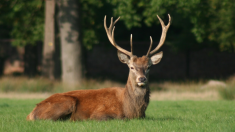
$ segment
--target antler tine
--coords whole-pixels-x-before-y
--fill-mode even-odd
[[[127,55],[132,56],[132,53],[124,49],[117,45],[116,41],[115,43],[114,34],[115,26],[114,26],[116,23],[120,18],[120,17],[115,20],[115,22],[113,22],[113,17],[111,18],[111,22],[109,28],[107,28],[106,21],[106,16],[105,14],[104,21],[104,27],[107,34],[109,40],[113,46],[117,48],[117,50],[118,50],[126,54]]]
[[[112,30],[113,26],[113,17],[111,17],[111,20],[110,25],[108,29],[109,29],[109,31],[110,33],[113,29]]]
[[[171,18],[169,14],[168,13],[169,21],[167,25],[166,27],[165,25],[161,18],[157,15],[158,18],[161,24],[162,28],[162,33],[160,41],[158,45],[154,50],[150,52],[150,56],[154,54],[157,50],[159,50],[162,45],[164,44],[166,36],[168,29],[170,26],[171,22]]]
[[[115,26],[116,22],[121,18],[119,16],[115,21],[114,24]]]
[[[150,46],[146,56],[149,56],[150,50],[151,52],[152,45],[152,41],[153,43],[152,38],[150,35]]]
[[[132,56],[133,54],[133,46],[132,39],[132,35],[131,33],[130,40],[131,50]]]

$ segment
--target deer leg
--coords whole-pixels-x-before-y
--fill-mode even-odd
[[[55,96],[49,97],[49,98],[43,101],[37,105],[34,109],[27,117],[28,120],[44,119],[55,120],[60,120],[58,119],[64,120],[70,118],[71,114],[76,110],[76,104],[77,102],[75,98],[69,96],[61,95],[57,95]]]

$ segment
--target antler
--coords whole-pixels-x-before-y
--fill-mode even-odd
[[[150,35],[150,46],[146,56],[149,56],[150,50],[151,52],[152,44],[152,37]]]
[[[116,23],[120,18],[120,17],[117,18],[113,24],[113,17],[111,17],[111,22],[109,28],[107,28],[106,21],[106,15],[104,18],[104,27],[106,31],[108,38],[112,45],[118,49],[116,50],[118,50],[126,54],[127,55],[132,56],[132,34],[131,37],[131,41],[130,39],[131,43],[131,52],[128,51],[124,49],[117,45],[114,38],[114,34],[115,26],[114,26]]]
[[[162,45],[164,44],[166,36],[168,29],[170,26],[171,22],[171,18],[169,14],[168,13],[169,21],[166,27],[165,25],[161,18],[157,15],[158,18],[161,24],[162,28],[162,33],[160,41],[157,47],[149,53],[150,49],[151,51],[152,44],[152,40],[151,36],[150,39],[151,41],[149,50],[146,56],[150,56],[154,54],[157,50],[159,50]]]

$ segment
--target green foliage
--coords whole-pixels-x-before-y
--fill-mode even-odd
[[[15,0],[11,1],[7,0],[2,0],[0,3],[0,26],[7,26],[11,28],[11,30],[1,34],[10,34],[10,38],[14,40],[13,44],[17,46],[24,46],[27,44],[35,44],[36,41],[43,41],[44,36],[44,32],[45,0]],[[99,0],[101,1],[93,0],[80,0],[81,5],[81,12],[82,18],[81,20],[83,36],[83,42],[85,46],[89,49],[91,48],[93,44],[98,44],[101,35],[100,34],[101,28],[103,32],[103,18],[106,13],[111,16],[112,12],[109,6],[105,0]],[[5,36],[1,35],[0,38],[6,38]]]
[[[166,18],[166,14],[170,14],[172,18],[172,22],[170,30],[169,28],[168,40],[173,49],[182,51],[195,50],[202,48],[200,47],[205,47],[202,42],[206,42],[205,37],[205,32],[204,27],[207,27],[206,19],[202,19],[206,17],[204,13],[206,13],[208,7],[205,2],[201,2],[200,0],[189,0],[191,1],[183,0],[171,0],[167,1],[161,0],[152,0],[150,4],[148,9],[144,11],[143,15],[146,17],[145,23],[149,26],[151,26],[153,22],[157,21],[152,17],[157,14],[164,17],[163,18],[163,19],[168,20],[168,18]],[[202,23],[201,20],[206,20]],[[170,31],[173,30],[175,31]]]
[[[148,131],[157,132],[184,131],[209,131],[207,132],[227,131],[231,132],[235,130],[235,125],[234,102],[230,101],[151,101],[146,113],[147,118],[143,119],[122,120],[100,121],[78,121],[74,122],[68,121],[51,121],[45,120],[30,122],[32,121],[26,121],[26,116],[32,111],[36,104],[42,100],[36,99],[21,100],[11,99],[0,99],[0,131],[5,132],[20,132],[24,131],[37,132],[61,131],[65,132],[78,131],[89,132],[93,131],[116,132],[124,131],[131,132],[141,132]]]
[[[172,15],[172,24],[169,30],[166,41],[172,48],[178,51],[184,51],[197,50],[206,47],[211,47],[220,49],[222,51],[228,51],[235,52],[235,25],[234,27],[235,19],[235,5],[234,0],[226,0],[222,1],[218,0],[209,0],[207,1],[201,0],[128,0],[80,0],[81,14],[82,40],[85,47],[91,49],[93,44],[97,44],[103,41],[107,41],[107,37],[103,27],[103,19],[106,14],[108,19],[112,16],[116,17],[121,16],[119,28],[116,35],[118,38],[125,39],[129,38],[125,32],[128,30],[132,30],[141,34],[145,31],[153,30],[149,27],[160,26],[156,16],[157,14],[166,22],[168,21],[167,14]],[[0,0],[0,27],[3,27],[4,31],[10,30],[11,38],[15,40],[13,44],[18,45],[34,44],[37,40],[43,40],[44,20],[44,8],[45,0]],[[7,35],[1,35],[3,31],[0,32],[1,37],[6,37]]]
[[[103,20],[105,15],[107,15],[111,16],[112,12],[112,6],[109,4],[108,4],[106,0],[80,0],[81,13],[82,21],[81,20],[82,37],[83,44],[87,49],[91,49],[94,44],[98,44],[102,38],[105,38],[106,36],[103,25]]]
[[[235,22],[235,18],[233,14],[235,13],[235,4],[233,0],[224,0],[226,1],[212,0],[207,1],[199,0],[167,0],[169,1],[161,0],[129,0],[125,1],[113,1],[112,3],[116,6],[114,10],[115,15],[125,16],[123,18],[125,24],[128,28],[140,26],[141,20],[148,26],[152,26],[156,23],[159,23],[155,16],[158,14],[166,23],[168,19],[166,14],[170,14],[172,18],[172,24],[167,37],[168,44],[172,46],[173,49],[181,51],[196,50],[205,47],[211,47],[218,48],[223,51],[223,50],[230,51],[234,52],[235,46],[235,28],[234,24]]]
[[[140,0],[120,0],[122,1],[116,0],[111,0],[110,2],[114,7],[113,12],[114,10],[114,16],[121,16],[122,20],[124,20],[124,22],[127,28],[130,29],[133,27],[141,27],[141,25],[140,23],[143,17],[141,16],[141,12],[144,8],[145,4]],[[149,0],[145,1],[148,2],[148,1]]]
[[[213,10],[211,19],[209,20],[210,26],[207,30],[208,30],[208,37],[210,41],[214,41],[220,44],[219,46],[221,50],[225,50],[233,52],[235,52],[235,24],[234,26],[235,20],[235,15],[234,17],[235,11],[235,4],[233,0],[226,0],[222,1],[216,0],[211,0],[210,3],[211,10]]]
[[[13,43],[14,45],[23,46],[27,44],[35,44],[36,41],[43,40],[44,24],[44,0],[1,0],[0,3],[0,25],[3,24],[11,27],[12,29],[10,33],[12,39],[14,39]]]
[[[195,9],[200,2],[199,0],[190,0],[192,1],[180,0],[177,1],[173,0],[166,1],[162,0],[147,0],[149,1],[141,0],[127,0],[129,1],[121,2],[126,3],[125,6],[117,3],[122,3],[118,1],[112,2],[118,7],[115,7],[114,12],[116,16],[120,15],[121,16],[125,16],[127,17],[122,17],[125,22],[125,25],[130,28],[132,27],[143,26],[143,24],[145,24],[150,27],[160,23],[157,19],[156,15],[159,15],[167,24],[168,20],[167,14],[170,14],[173,20],[171,26],[168,33],[167,40],[169,43],[175,50],[186,51],[190,49],[196,49],[200,47],[202,45],[198,45],[198,43],[203,42],[198,34],[198,31],[199,31],[203,31],[198,28],[194,28],[193,26],[193,22],[197,24],[194,14]],[[197,31],[192,30],[194,29],[198,29],[199,30]],[[190,16],[194,16],[194,17],[190,18]],[[131,10],[132,11],[127,11],[127,10]],[[134,19],[134,18],[138,18],[139,19]],[[127,4],[130,3],[132,4]]]

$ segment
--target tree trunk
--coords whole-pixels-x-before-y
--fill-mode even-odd
[[[82,45],[80,39],[81,35],[80,34],[80,28],[79,23],[80,19],[79,10],[79,4],[77,0],[58,0],[59,13],[58,17],[60,33],[61,42],[61,46],[62,66],[62,79],[64,83],[73,85],[81,83],[83,74],[82,71]]]
[[[54,60],[55,44],[55,27],[54,23],[55,9],[55,1],[53,0],[50,1],[48,0],[45,3],[45,19],[44,40],[43,51],[42,68],[42,76],[50,79],[53,80],[55,79],[54,72],[54,68],[55,64]]]

